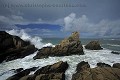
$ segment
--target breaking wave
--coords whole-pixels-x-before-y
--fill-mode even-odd
[[[59,57],[53,57],[45,58],[41,59],[33,60],[33,56],[35,56],[37,52],[35,52],[35,53],[25,57],[25,58],[13,60],[8,62],[4,62],[0,64],[0,80],[4,80],[11,76],[15,74],[11,69],[25,68],[23,69],[25,69],[33,67],[37,67],[39,66],[40,68],[44,66],[48,65],[61,61],[67,61],[69,65],[69,67],[66,72],[65,75],[66,73],[66,80],[71,80],[72,75],[75,73],[75,70],[78,63],[82,61],[87,61],[93,69],[93,67],[96,67],[97,62],[103,62],[111,65],[111,67],[113,63],[115,63],[120,62],[120,55],[116,55],[111,53],[111,50],[103,48],[105,49],[101,50],[88,50],[84,48],[84,51],[85,55],[75,55]],[[9,30],[11,31],[6,31],[9,33],[13,35],[16,35],[20,37],[25,40],[29,40],[38,48],[44,47],[47,46],[55,46],[51,43],[42,43],[42,39],[39,37],[32,37],[29,35],[23,30]]]
[[[55,46],[51,43],[42,43],[42,38],[41,38],[37,36],[35,36],[33,37],[26,33],[24,29],[18,30],[13,30],[15,29],[7,31],[6,32],[12,35],[15,35],[20,37],[21,39],[30,41],[31,43],[35,45],[35,47],[39,49],[43,47],[50,46]]]

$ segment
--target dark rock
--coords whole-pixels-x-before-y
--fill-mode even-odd
[[[49,74],[41,74],[37,76],[36,76],[35,80],[65,80],[65,74],[63,73],[53,73]]]
[[[107,67],[99,68],[101,67],[98,67],[94,68],[87,70],[82,71],[84,72],[78,73],[75,75],[73,75],[72,80],[120,80],[120,69]]]
[[[104,64],[103,67],[89,68],[89,67],[85,69],[83,69],[79,71],[77,71],[74,75],[73,73],[72,80],[120,80],[120,69],[116,68],[108,67],[104,67]],[[83,62],[79,64],[83,64],[84,66],[85,62]],[[77,69],[79,67],[78,65]]]
[[[77,65],[76,71],[78,72],[88,69],[86,68],[90,68],[90,64],[89,66],[88,62],[83,61],[81,62]]]
[[[56,73],[64,73],[68,67],[68,63],[66,62],[61,61],[52,65],[48,65],[44,67],[41,68],[34,73],[34,74],[39,75],[39,74],[43,74]]]
[[[34,74],[30,75],[29,74],[31,71],[36,70],[37,67],[30,68],[22,71],[8,78],[7,80],[65,80],[65,71],[66,71],[68,67],[68,63],[66,62],[61,61],[56,63],[55,64],[46,66],[41,68],[37,70]]]
[[[99,41],[92,41],[88,43],[85,47],[86,49],[95,50],[99,50],[104,49],[100,47],[102,46],[100,46]]]
[[[114,63],[113,66],[113,68],[119,68],[120,70],[120,63]]]
[[[31,71],[35,71],[38,67],[34,67],[32,68],[26,69],[20,72],[19,72],[16,74],[12,76],[5,80],[18,80],[23,77],[29,75],[29,74]]]
[[[62,40],[60,44],[55,46],[56,47],[45,47],[39,50],[39,51],[35,57],[34,55],[34,59],[47,58],[49,56],[65,56],[78,54],[79,55],[83,55],[84,54],[82,45],[81,44],[79,37],[79,33],[77,32],[73,32],[71,36],[70,37],[63,40]]]
[[[37,75],[35,79],[36,80],[53,80],[51,79],[56,80],[65,80],[65,71],[66,71],[68,67],[68,63],[66,62],[61,61],[59,62],[58,62],[52,65],[50,65],[43,67],[35,72],[34,74]]]
[[[32,74],[34,75],[28,75],[21,78],[18,80],[35,80],[36,76],[37,75]]]
[[[98,64],[97,62],[97,66],[100,67],[112,67],[108,64],[99,62]]]
[[[28,69],[24,70],[12,76],[5,80],[18,80],[22,77],[27,75],[31,72],[29,71],[31,70]]]
[[[22,71],[24,69],[22,68],[17,68],[19,69],[15,69],[14,72],[17,73]]]
[[[112,51],[111,53],[116,54],[120,54],[119,52]]]
[[[8,51],[7,50],[5,54],[9,54],[6,58],[5,62],[6,61],[8,61],[20,58],[24,58],[24,57],[33,53],[37,50],[34,45],[27,45],[29,46],[22,47],[18,49],[12,49]]]
[[[7,33],[4,31],[0,31],[0,63],[5,60],[7,61],[12,60],[19,58],[22,58],[28,55],[33,53],[37,50],[34,45],[31,45],[29,41],[25,41],[20,38],[21,37],[11,35]]]

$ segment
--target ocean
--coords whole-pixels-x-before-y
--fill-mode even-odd
[[[4,80],[11,76],[15,74],[13,70],[10,69],[24,68],[25,69],[33,67],[38,67],[38,65],[41,69],[41,67],[55,63],[59,61],[67,61],[69,65],[69,67],[66,72],[66,80],[71,80],[72,75],[75,73],[75,70],[78,63],[82,61],[87,61],[90,65],[93,68],[97,66],[95,65],[99,62],[103,62],[108,64],[112,66],[115,63],[119,63],[120,61],[120,55],[116,54],[112,54],[111,51],[115,51],[120,52],[120,39],[115,38],[98,38],[100,39],[94,38],[95,39],[87,38],[80,38],[82,45],[83,45],[85,55],[75,55],[59,57],[52,57],[41,59],[33,60],[33,56],[35,56],[37,52],[34,53],[30,55],[25,57],[25,58],[13,60],[8,62],[4,62],[0,64],[0,80]],[[34,37],[28,34],[23,30],[11,30],[7,32],[13,35],[17,35],[18,36],[25,40],[30,40],[32,44],[34,44],[37,48],[41,48],[45,46],[54,46],[58,44],[64,38],[41,38],[37,36],[34,36]],[[84,46],[92,40],[98,40],[103,48],[103,50],[88,50],[84,48]],[[35,72],[33,72],[29,74],[33,74]]]
[[[115,51],[120,52],[120,38],[80,38],[80,42],[81,40],[82,45],[86,45],[87,44],[91,41],[95,40],[99,41],[102,47],[108,49]],[[55,45],[61,43],[59,42],[65,38],[43,38],[43,41],[41,42],[46,43],[51,43]]]

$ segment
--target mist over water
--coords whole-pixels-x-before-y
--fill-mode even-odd
[[[117,63],[120,62],[120,55],[112,54],[111,52],[112,50],[104,48],[103,50],[88,50],[84,48],[84,50],[85,55],[75,55],[59,57],[52,57],[41,59],[33,60],[33,56],[35,56],[37,52],[35,52],[35,53],[25,57],[25,58],[13,60],[8,62],[4,62],[0,64],[0,80],[4,80],[9,77],[15,74],[11,69],[23,68],[25,69],[33,67],[37,67],[39,66],[40,68],[47,65],[50,65],[59,61],[67,61],[69,65],[69,67],[66,72],[66,80],[70,80],[72,76],[75,71],[77,64],[82,61],[87,61],[90,65],[93,68],[97,66],[95,65],[99,62],[103,62],[111,65],[112,67],[113,63]],[[36,47],[40,49],[41,48],[45,46],[55,46],[52,44],[56,44],[53,42],[57,42],[53,39],[52,42],[50,41],[48,42],[49,41],[41,41],[46,39],[40,39],[42,38],[35,36],[36,37],[32,37],[23,30],[9,30],[11,31],[6,31],[9,33],[13,35],[16,35],[20,37],[24,40],[30,40],[30,42],[36,46]],[[49,43],[44,43],[47,42]],[[84,47],[84,45],[82,46]],[[10,70],[12,71],[9,71]]]

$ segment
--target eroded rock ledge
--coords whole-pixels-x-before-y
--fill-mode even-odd
[[[114,63],[112,68],[110,65],[103,63],[98,63],[97,66],[99,67],[94,68],[90,68],[90,64],[89,66],[88,62],[87,62],[81,61],[83,62],[80,62],[77,66],[76,72],[77,71],[74,75],[73,73],[72,80],[120,80],[120,63],[115,64]]]
[[[79,38],[79,33],[77,32],[73,32],[71,36],[63,40],[62,40],[60,44],[55,46],[56,47],[44,47],[41,49],[39,51],[35,57],[34,55],[34,59],[48,58],[46,57],[50,56],[65,56],[78,54],[79,55],[83,55],[84,54],[82,44],[81,46],[81,42]]]

